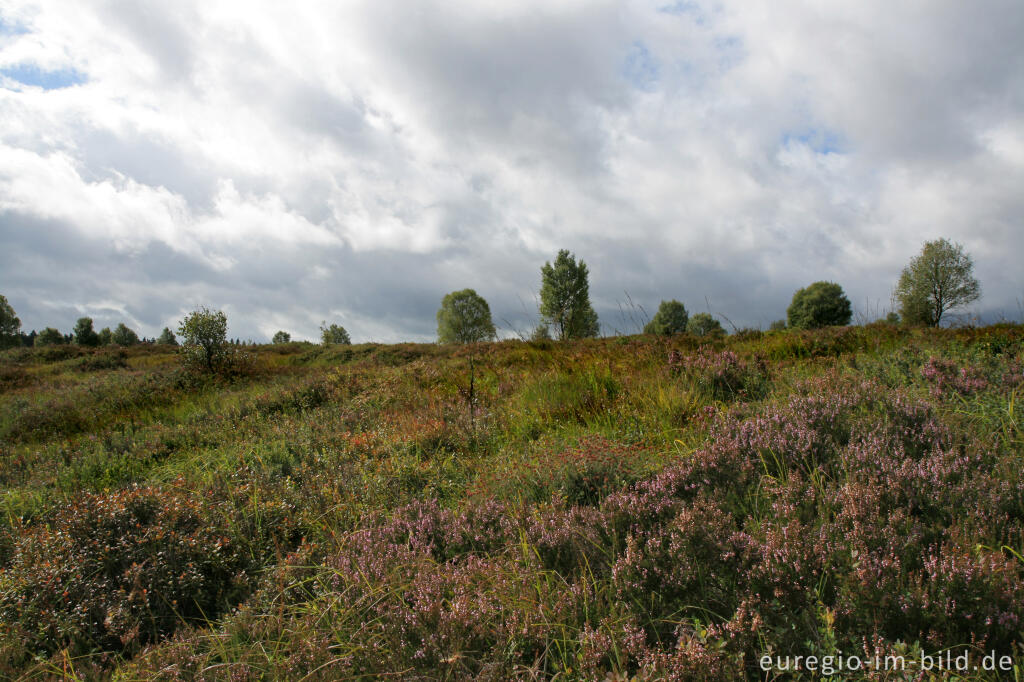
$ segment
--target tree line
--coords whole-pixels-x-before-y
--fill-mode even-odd
[[[946,312],[978,300],[981,286],[973,276],[973,262],[961,245],[940,239],[924,243],[921,253],[904,268],[894,290],[894,297],[899,303],[899,312],[892,310],[881,322],[938,327]],[[599,332],[599,321],[589,299],[588,268],[567,250],[560,250],[553,264],[547,261],[541,269],[540,322],[530,335],[533,340],[552,338],[565,339],[595,337]],[[807,329],[850,324],[852,307],[841,286],[835,282],[818,281],[796,291],[787,310],[787,318],[771,323],[771,330],[790,328]],[[471,288],[446,294],[437,315],[439,343],[463,343],[492,340],[497,335],[487,302]],[[673,335],[685,332],[700,337],[726,335],[721,323],[709,313],[689,314],[684,304],[674,299],[661,301],[658,310],[642,329],[645,334]]]
[[[900,308],[889,313],[883,322],[938,327],[946,313],[980,298],[980,285],[973,275],[973,261],[960,244],[941,239],[925,243],[921,251],[902,271],[893,294]],[[554,261],[542,265],[538,324],[530,333],[531,340],[592,338],[599,334],[599,320],[589,298],[589,271],[585,263],[566,250],[560,250]],[[49,327],[40,332],[22,333],[20,320],[6,298],[0,294],[0,348],[72,343],[89,348],[106,345],[130,346],[140,343],[178,345],[177,335],[166,326],[156,339],[142,339],[124,323],[95,332],[92,318],[80,317],[70,335]],[[439,343],[470,343],[495,339],[497,335],[488,303],[471,288],[446,294],[437,313],[437,334]],[[853,313],[850,303],[839,283],[818,281],[796,291],[787,310],[787,318],[772,323],[770,329],[796,328],[802,329],[849,324]],[[643,329],[646,334],[672,335],[686,332],[700,337],[725,335],[723,325],[709,313],[689,314],[683,302],[665,299]],[[238,339],[227,341],[225,313],[201,308],[183,319],[177,331],[186,337],[185,345],[203,347],[201,364],[215,365],[217,346],[242,344]],[[321,341],[325,344],[351,344],[350,336],[342,325],[321,323]],[[290,343],[291,335],[283,330],[273,335],[272,343]]]

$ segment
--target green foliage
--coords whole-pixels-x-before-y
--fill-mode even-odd
[[[76,323],[74,330],[74,339],[76,344],[80,346],[91,347],[98,346],[100,341],[99,336],[93,329],[93,320],[88,317],[81,317]]]
[[[5,348],[13,346],[20,345],[19,335],[21,327],[21,322],[14,310],[4,295],[0,295],[0,348]]]
[[[540,295],[540,313],[543,323],[552,327],[560,340],[576,338],[587,338],[596,337],[599,333],[599,324],[597,314],[593,309],[589,297],[588,268],[582,260],[577,263],[574,256],[567,250],[560,250],[553,265],[549,261],[541,268],[542,280]]]
[[[840,285],[831,282],[819,281],[796,291],[787,312],[788,327],[800,329],[814,329],[829,326],[843,326],[849,324],[852,315],[851,306]]]
[[[168,327],[164,327],[156,342],[159,344],[177,346],[178,344],[177,340],[173,332]]]
[[[188,315],[181,321],[178,332],[182,337],[182,353],[186,365],[195,368],[201,368],[212,373],[222,368],[227,364],[229,357],[226,335],[227,325],[226,315],[221,311],[212,311],[203,306]]]
[[[471,343],[495,339],[496,332],[487,302],[472,289],[465,289],[447,294],[443,299],[441,307],[437,313],[439,343]]]
[[[129,328],[123,323],[119,323],[112,334],[111,340],[113,344],[128,347],[139,343],[139,338],[135,331]]]
[[[686,331],[690,334],[699,337],[709,337],[713,338],[725,336],[725,332],[720,322],[708,313],[698,313],[689,318]]]
[[[675,299],[668,301],[662,301],[655,315],[645,326],[643,330],[645,334],[671,335],[686,332],[689,317],[684,305]]]
[[[944,238],[925,243],[920,254],[902,271],[895,293],[900,303],[900,314],[904,322],[911,325],[938,326],[946,312],[977,300],[980,296],[980,284],[973,276],[973,263],[971,257],[964,252],[962,245],[951,243]]]
[[[285,331],[281,330],[273,334],[272,341],[273,344],[283,344],[291,342],[291,337],[289,333]]]
[[[109,327],[104,327],[98,334],[98,345],[102,346],[109,345],[113,344],[113,337],[112,332]]]
[[[41,526],[17,541],[0,598],[0,612],[7,634],[20,637],[31,652],[52,652],[68,646],[73,655],[90,654],[93,647],[116,652],[137,650],[189,622],[204,623],[240,596],[245,578],[244,569],[253,563],[240,539],[231,537],[224,518],[204,517],[204,504],[186,491],[139,489],[98,496],[88,495],[72,503],[57,518],[52,529]]]
[[[542,323],[537,325],[532,331],[530,335],[530,340],[535,342],[550,341],[551,339],[550,329],[548,325]]]
[[[780,319],[772,322],[769,326],[769,331],[781,331],[786,329],[787,325],[786,320]]]
[[[351,345],[351,338],[345,328],[340,325],[332,323],[330,326],[326,326],[325,320],[320,326],[322,343],[325,345],[335,344],[346,345]]]
[[[172,349],[158,344],[96,352],[72,345],[5,352],[0,367],[0,679],[373,679],[397,675],[413,679],[756,679],[758,656],[771,652],[861,652],[866,636],[880,654],[959,648],[1021,652],[1024,597],[1020,456],[1024,433],[1024,326],[918,330],[882,324],[763,334],[741,332],[713,342],[689,336],[606,339],[562,344],[494,343],[473,350],[435,344],[258,347],[254,352],[267,371],[226,381],[178,369]],[[475,393],[463,376],[470,356],[475,364]],[[463,402],[477,405],[475,432]],[[971,679],[996,682],[979,670]]]
[[[36,347],[40,347],[64,344],[66,341],[65,337],[56,329],[51,327],[48,327],[38,334],[35,339],[34,343]]]

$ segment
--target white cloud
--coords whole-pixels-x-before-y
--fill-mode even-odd
[[[519,324],[544,260],[567,247],[591,263],[593,294],[611,327],[624,291],[651,310],[661,298],[679,298],[700,310],[705,296],[738,324],[763,324],[782,315],[794,289],[817,279],[835,279],[856,301],[886,300],[900,269],[926,239],[943,236],[962,241],[975,256],[988,308],[1011,309],[1023,286],[1013,278],[1022,235],[1024,168],[1023,8],[1012,0],[892,4],[876,0],[827,6],[794,1],[709,3],[515,2],[304,3],[296,8],[272,2],[55,3],[0,0],[0,232],[7,248],[1,283],[27,326],[72,325],[73,314],[98,302],[140,324],[150,336],[194,301],[229,308],[235,335],[256,336],[284,327],[297,336],[316,337],[316,323],[332,311],[356,338],[429,339],[441,295],[471,285],[490,299],[495,315]],[[73,85],[22,86],[16,81],[26,64],[41,73],[81,75]],[[28,263],[47,263],[58,272],[39,277]],[[42,301],[65,301],[68,319]],[[76,252],[58,247],[57,240],[74,240]]]

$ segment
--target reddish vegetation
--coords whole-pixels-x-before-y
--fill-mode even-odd
[[[3,453],[12,494],[59,489],[68,478],[95,491],[68,498],[41,492],[0,534],[0,643],[14,674],[90,673],[171,679],[339,678],[397,673],[407,678],[522,678],[762,679],[761,655],[900,655],[909,660],[953,647],[1010,655],[1021,666],[1024,597],[1024,479],[1021,475],[1021,329],[908,332],[879,328],[772,334],[709,348],[684,337],[537,347],[519,343],[486,345],[476,360],[479,399],[472,416],[459,384],[468,368],[463,354],[393,360],[339,366],[315,353],[290,374],[270,361],[265,373],[223,384],[165,389],[218,397],[208,408],[150,413],[134,434],[119,440],[101,406],[55,441],[56,415],[38,441],[24,440],[27,426],[8,412]],[[45,474],[31,474],[34,452],[68,453]]]

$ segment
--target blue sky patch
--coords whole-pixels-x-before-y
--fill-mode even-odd
[[[659,75],[659,64],[648,48],[641,42],[637,41],[633,44],[624,61],[622,69],[622,74],[632,85],[638,89],[650,92],[656,88]]]
[[[0,74],[25,85],[39,87],[45,90],[51,90],[65,88],[84,83],[88,80],[85,75],[72,68],[49,71],[41,69],[37,66],[29,64],[21,64],[11,67],[0,68]]]
[[[826,129],[809,128],[804,130],[787,132],[782,136],[780,144],[785,147],[795,144],[800,144],[806,146],[816,153],[824,155],[844,153],[846,149],[844,140],[838,132]]]
[[[6,19],[0,15],[0,36],[10,36],[27,34],[29,31],[26,27]]]

